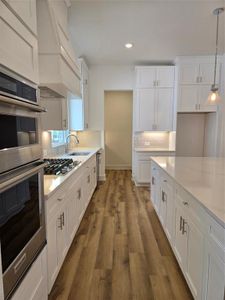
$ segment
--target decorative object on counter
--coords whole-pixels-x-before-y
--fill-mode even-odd
[[[218,49],[219,31],[219,15],[224,12],[224,8],[218,8],[213,11],[214,16],[215,14],[217,18],[216,29],[216,47],[215,58],[214,75],[214,81],[211,87],[211,90],[207,100],[207,104],[212,105],[214,105],[220,102],[221,100],[220,96],[218,92],[218,86],[216,86],[216,75],[217,69],[218,53]]]
[[[82,162],[78,161],[73,161],[73,159],[45,159],[43,160],[49,164],[44,168],[44,174],[47,175],[63,175],[67,173],[71,170],[77,166]]]

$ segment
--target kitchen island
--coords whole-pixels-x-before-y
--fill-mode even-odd
[[[223,300],[225,287],[225,159],[221,158],[191,157],[175,157],[151,157],[151,198],[153,205],[183,273],[191,291],[195,299],[214,299]]]

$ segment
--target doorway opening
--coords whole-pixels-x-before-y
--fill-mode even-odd
[[[106,91],[105,93],[104,118],[105,122],[104,126],[105,130],[105,161],[106,169],[110,170],[130,170],[132,166],[132,113],[133,91]]]

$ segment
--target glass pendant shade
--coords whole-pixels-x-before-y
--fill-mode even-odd
[[[213,88],[210,92],[208,97],[207,100],[206,104],[209,105],[217,105],[219,102],[220,104],[221,98],[218,92],[218,89],[214,90],[216,89],[213,90]]]

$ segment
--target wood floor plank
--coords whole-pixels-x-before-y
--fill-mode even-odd
[[[144,187],[136,188],[131,180],[131,171],[107,171],[107,180],[98,187],[89,205],[58,277],[49,296],[49,300],[162,300],[189,300],[193,299],[158,219],[150,201],[149,189]]]
[[[146,267],[146,263],[144,255],[140,253],[130,253],[129,257],[130,261],[130,269],[132,288],[132,299],[135,300],[153,300],[154,298],[153,292],[150,281],[148,279],[148,271]]]
[[[116,300],[120,299],[127,300],[131,299],[131,285],[130,276],[129,259],[128,242],[128,238],[126,234],[116,234],[114,240],[114,257],[113,261],[112,278],[112,300]]]

